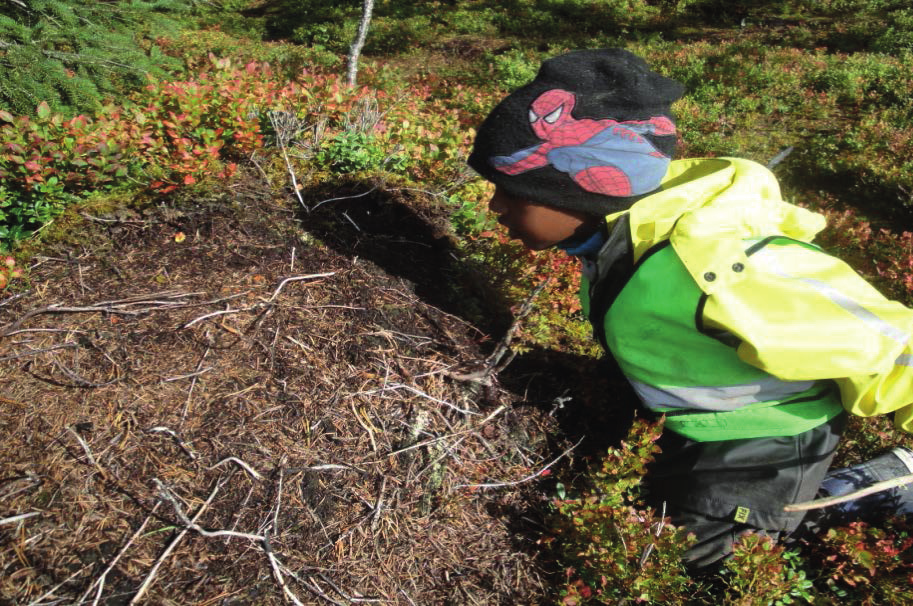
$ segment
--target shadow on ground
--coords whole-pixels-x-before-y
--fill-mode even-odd
[[[508,300],[492,286],[482,267],[465,261],[448,230],[446,210],[431,202],[403,197],[397,193],[374,191],[369,183],[353,183],[335,186],[336,196],[344,199],[327,203],[301,217],[304,228],[328,246],[359,263],[372,263],[409,284],[410,289],[426,303],[468,321],[488,337],[489,350],[500,340],[513,320]],[[552,417],[560,431],[547,438],[553,459],[573,444],[577,444],[571,455],[556,468],[579,474],[625,436],[634,416],[635,394],[612,361],[547,349],[535,348],[520,354],[498,375],[498,386],[507,393],[513,409],[533,408]],[[554,478],[530,483],[523,503],[491,501],[489,508],[492,514],[507,519],[518,549],[542,561],[544,569],[554,568],[537,541],[547,527],[547,499],[555,494]],[[522,447],[530,438],[519,425],[510,437]],[[322,200],[322,192],[308,192],[313,199]],[[485,409],[488,398],[479,398],[478,405]]]

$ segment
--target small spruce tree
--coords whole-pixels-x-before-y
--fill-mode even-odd
[[[132,0],[114,3],[94,0],[4,0],[0,4],[0,108],[15,114],[32,113],[41,101],[47,102],[55,112],[72,115],[97,109],[106,96],[113,96],[142,85],[147,75],[162,76],[167,70],[180,68],[180,62],[157,51],[154,40],[161,36],[176,33],[191,15],[193,4],[176,0]]]

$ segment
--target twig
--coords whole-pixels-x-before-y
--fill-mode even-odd
[[[279,477],[277,489],[277,495],[276,504],[273,515],[273,523],[272,528],[274,532],[278,530],[278,519],[281,503],[283,479],[283,469],[280,462]]]
[[[335,201],[358,198],[365,196],[376,190],[376,186],[363,193],[349,196],[345,196],[332,198],[324,200],[314,205],[310,210],[315,210],[324,204]]]
[[[49,313],[76,313],[99,312],[131,316],[136,316],[141,314],[144,310],[131,311],[99,306],[71,307],[62,307],[55,304],[49,306],[28,312],[13,323],[4,327],[0,333],[0,337],[4,337],[20,328],[25,321],[37,315]]]
[[[269,543],[264,538],[262,544],[272,571],[277,582],[285,595],[297,606],[305,606],[297,597],[288,587],[282,574],[279,563]]]
[[[361,416],[355,406],[353,402],[350,402],[350,407],[357,423],[368,433],[372,448],[372,451],[376,453],[377,451],[377,445],[372,428],[369,425],[362,421]]]
[[[289,174],[291,178],[292,185],[292,189],[303,209],[308,213],[312,210],[307,206],[302,197],[300,191],[301,187],[298,183],[295,173],[290,161],[285,143],[282,137],[276,137]],[[276,117],[275,112],[270,112],[269,117],[275,131],[278,133],[280,129]]]
[[[460,436],[477,431],[483,425],[506,409],[507,405],[502,405],[490,414],[473,428],[450,434],[433,438],[401,448],[395,451],[390,452],[387,456],[392,456],[448,439]]]
[[[161,381],[165,382],[171,382],[180,380],[190,378],[196,377],[212,370],[215,367],[208,367],[188,374],[182,375],[166,378]]]
[[[274,553],[267,535],[259,535],[225,530],[209,531],[204,529],[197,524],[201,512],[213,499],[221,486],[227,479],[218,483],[204,505],[192,520],[187,518],[177,500],[158,478],[153,479],[159,489],[160,496],[171,504],[175,512],[185,527],[172,545],[188,531],[192,530],[205,537],[230,537],[247,539],[258,542],[266,556],[277,582],[286,596],[297,606],[304,606],[287,585],[281,571],[281,565]],[[133,605],[141,595],[139,592],[129,604]]]
[[[197,381],[198,377],[203,373],[199,373],[203,363],[211,350],[211,346],[207,346],[207,348],[197,364],[196,370],[192,378],[190,388],[182,410],[181,421],[181,425],[182,425],[186,417]]]
[[[437,403],[445,405],[454,410],[463,414],[472,415],[477,415],[481,413],[470,410],[461,408],[451,403],[432,396],[421,390],[411,386],[399,383],[392,383],[384,387],[376,389],[357,392],[350,394],[354,396],[359,395],[372,395],[377,393],[381,393],[385,391],[403,389]]]
[[[478,371],[466,374],[448,373],[452,378],[463,381],[472,381],[491,386],[492,377],[503,371],[513,359],[515,354],[510,355],[506,361],[502,363],[502,359],[509,349],[510,345],[520,326],[522,321],[532,310],[534,301],[550,282],[552,278],[546,278],[535,287],[524,301],[517,313],[511,325],[491,355],[487,358],[483,368]]]
[[[379,493],[378,498],[375,504],[372,516],[371,524],[371,528],[375,529],[380,520],[380,515],[383,508],[384,493],[386,488],[387,480],[386,475],[382,481],[381,487]]]
[[[249,310],[251,308],[243,308],[239,309],[229,309],[210,313],[199,317],[183,325],[181,328],[185,329],[190,327],[199,322],[209,318],[224,315],[238,313]]]
[[[52,595],[61,587],[73,579],[89,567],[91,564],[87,564],[53,587],[36,599],[29,603],[29,606],[39,606],[44,599]]]
[[[360,227],[357,224],[347,213],[347,212],[344,211],[340,214],[345,218],[355,227],[358,232],[362,231]]]
[[[0,526],[14,523],[36,516],[41,515],[41,512],[28,512],[30,513],[21,514],[2,519],[0,519]]]
[[[47,348],[29,351],[24,353],[2,357],[0,357],[0,361],[4,361],[48,352],[66,348],[79,347],[78,343],[67,342],[63,344]],[[8,334],[7,335],[0,335],[1,336],[9,336]],[[15,333],[8,333],[11,334]]]
[[[153,516],[149,514],[136,531],[111,561],[102,573],[89,587],[77,601],[78,604],[84,603],[94,587],[98,586],[95,598],[93,602],[93,606],[97,606],[103,591],[105,581],[107,576],[124,554],[143,531]],[[158,501],[152,509],[152,514],[155,513],[160,505]]]
[[[901,476],[873,484],[865,488],[847,494],[784,506],[783,511],[790,512],[806,511],[823,508],[858,499],[873,494],[894,488],[913,484],[913,474]]]
[[[173,539],[156,561],[148,574],[136,593],[130,601],[129,606],[137,604],[154,580],[158,570],[162,564],[170,555],[190,529],[190,525],[188,525]],[[221,483],[217,483],[207,499],[201,506],[196,513],[190,523],[194,526],[197,521],[212,502],[221,487]]]
[[[258,480],[263,480],[263,476],[254,469],[248,464],[242,460],[236,457],[227,457],[207,469],[211,470],[222,465],[227,462],[231,462],[235,463],[244,469],[249,474]]]
[[[304,471],[341,471],[343,470],[356,471],[360,473],[364,473],[364,470],[351,465],[333,464],[320,464],[320,465],[301,467],[293,467],[285,468],[286,471],[292,473]]]
[[[308,279],[313,279],[329,277],[335,275],[336,272],[330,272],[326,273],[306,275],[287,278],[281,282],[267,302],[270,303],[275,300],[284,286],[288,283],[294,281],[298,281]]]
[[[165,426],[157,426],[149,429],[148,431],[154,433],[166,433],[170,435],[175,442],[188,457],[192,460],[196,460],[197,456],[191,449],[187,447],[184,441],[180,438],[176,432]]]
[[[88,388],[98,388],[113,384],[119,380],[116,378],[103,383],[97,383],[87,380],[66,367],[57,360],[55,359],[53,363],[66,377],[75,382],[77,386]]]
[[[102,469],[94,457],[86,441],[71,427],[66,428],[77,440],[83,449],[89,462],[102,476],[102,477],[107,479],[107,474],[104,469]]]
[[[504,487],[517,485],[532,480],[541,475],[547,470],[575,449],[585,438],[581,438],[578,442],[566,450],[540,470],[535,473],[525,477],[519,480],[499,483],[473,484],[463,484],[454,486],[453,488],[468,488],[479,489]]]

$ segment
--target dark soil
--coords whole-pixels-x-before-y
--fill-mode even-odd
[[[570,414],[558,396],[575,398],[585,406],[593,392],[611,387],[579,378],[596,362],[553,352],[528,352],[488,385],[458,377],[479,370],[511,320],[508,304],[459,258],[440,208],[417,194],[376,190],[369,195],[325,204],[310,214],[301,214],[251,180],[237,182],[218,197],[88,217],[71,241],[50,245],[33,259],[29,290],[0,299],[0,579],[0,603],[132,603],[205,604],[351,603],[360,598],[390,604],[515,604],[548,601],[551,565],[535,543],[542,531],[548,480],[533,476],[587,431],[590,438],[575,454],[599,451],[620,429],[601,430],[579,409]],[[370,190],[366,184],[339,184],[340,197]]]

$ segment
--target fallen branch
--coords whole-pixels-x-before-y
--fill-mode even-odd
[[[206,500],[200,507],[188,525],[175,537],[158,558],[136,593],[130,601],[128,606],[131,606],[138,603],[154,580],[158,571],[162,564],[171,554],[191,528],[202,515],[212,502],[219,490],[222,484],[218,482],[215,487]]]
[[[534,301],[550,282],[552,278],[546,278],[535,287],[523,302],[508,330],[493,352],[486,360],[482,369],[468,374],[446,373],[451,377],[458,380],[476,382],[488,386],[492,385],[492,378],[506,368],[514,358],[513,354],[509,356],[506,361],[502,362],[503,358],[508,351],[511,343],[517,332],[523,320],[532,310]]]
[[[136,531],[111,561],[99,577],[90,585],[76,603],[81,604],[87,600],[88,596],[97,585],[98,588],[91,606],[97,606],[101,597],[103,591],[106,578],[111,571],[126,551],[131,547],[133,543],[141,534],[153,516],[149,514]],[[151,512],[153,515],[161,503],[156,503]]]

